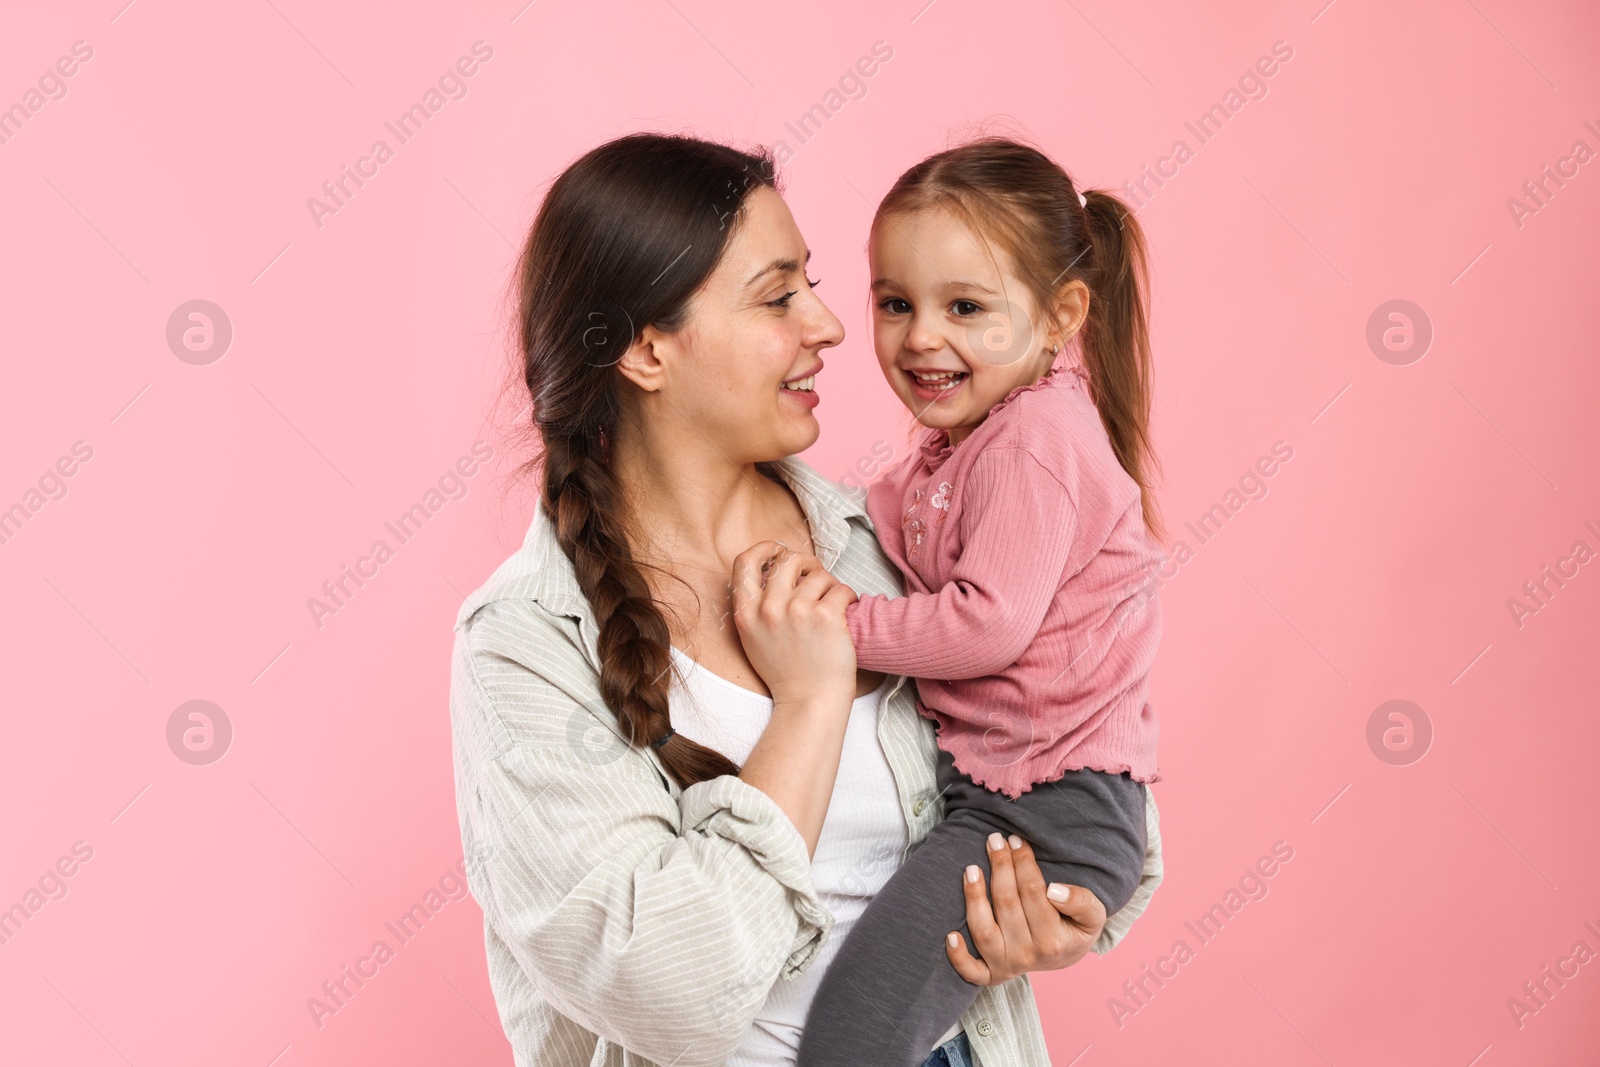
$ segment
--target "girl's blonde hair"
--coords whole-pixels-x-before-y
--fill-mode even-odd
[[[1085,282],[1090,294],[1089,310],[1080,338],[1092,396],[1120,465],[1140,488],[1145,527],[1159,540],[1166,540],[1153,494],[1153,476],[1158,467],[1149,432],[1153,364],[1148,335],[1148,273],[1144,232],[1124,202],[1106,191],[1087,189],[1083,205],[1068,173],[1039,150],[1008,138],[984,137],[928,157],[902,174],[878,207],[873,228],[886,217],[938,206],[958,210],[984,236],[1008,252],[1020,278],[1025,279],[1038,306],[1048,313],[1055,308],[1061,285],[1075,279]]]

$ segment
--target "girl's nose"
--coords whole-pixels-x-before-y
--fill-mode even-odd
[[[918,316],[912,320],[906,338],[905,345],[908,350],[916,352],[926,352],[935,351],[944,346],[943,337]]]

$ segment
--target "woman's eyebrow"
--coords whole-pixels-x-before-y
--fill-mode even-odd
[[[785,273],[791,273],[800,269],[801,263],[793,258],[779,258],[770,263],[751,276],[744,285],[746,289],[767,274],[774,271],[779,271]],[[808,249],[804,260],[808,263],[812,252]]]

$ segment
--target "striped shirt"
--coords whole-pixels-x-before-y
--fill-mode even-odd
[[[488,974],[518,1067],[713,1067],[737,1049],[775,980],[793,980],[809,966],[835,921],[814,887],[806,843],[780,807],[762,791],[730,774],[681,789],[649,747],[631,747],[599,694],[596,621],[548,519],[538,510],[523,545],[459,608],[450,694],[458,812],[470,888],[484,912]],[[861,491],[846,490],[792,458],[770,465],[803,506],[819,558],[832,573],[860,593],[899,594],[900,578],[875,541]],[[917,712],[913,687],[897,677],[884,700],[877,732],[897,787],[910,848],[943,816],[934,776],[936,749],[932,723]],[[981,1067],[1050,1067],[1032,988],[1024,976],[983,990],[961,1020]],[[1144,875],[1133,899],[1110,919],[1092,950],[1106,953],[1144,910],[1162,875],[1158,815],[1152,797],[1147,808],[1148,848]]]

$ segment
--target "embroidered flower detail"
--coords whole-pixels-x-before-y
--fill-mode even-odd
[[[926,525],[923,519],[917,515],[917,511],[924,498],[925,490],[919,487],[913,491],[911,501],[905,508],[903,514],[903,526],[905,530],[908,556],[914,554],[926,536]]]
[[[907,521],[907,547],[908,555],[915,555],[918,548],[926,537],[926,524],[922,518],[916,517]]]
[[[946,481],[940,481],[936,491],[929,501],[931,507],[937,509],[940,513],[936,520],[936,524],[942,524],[948,514],[954,486]]]

